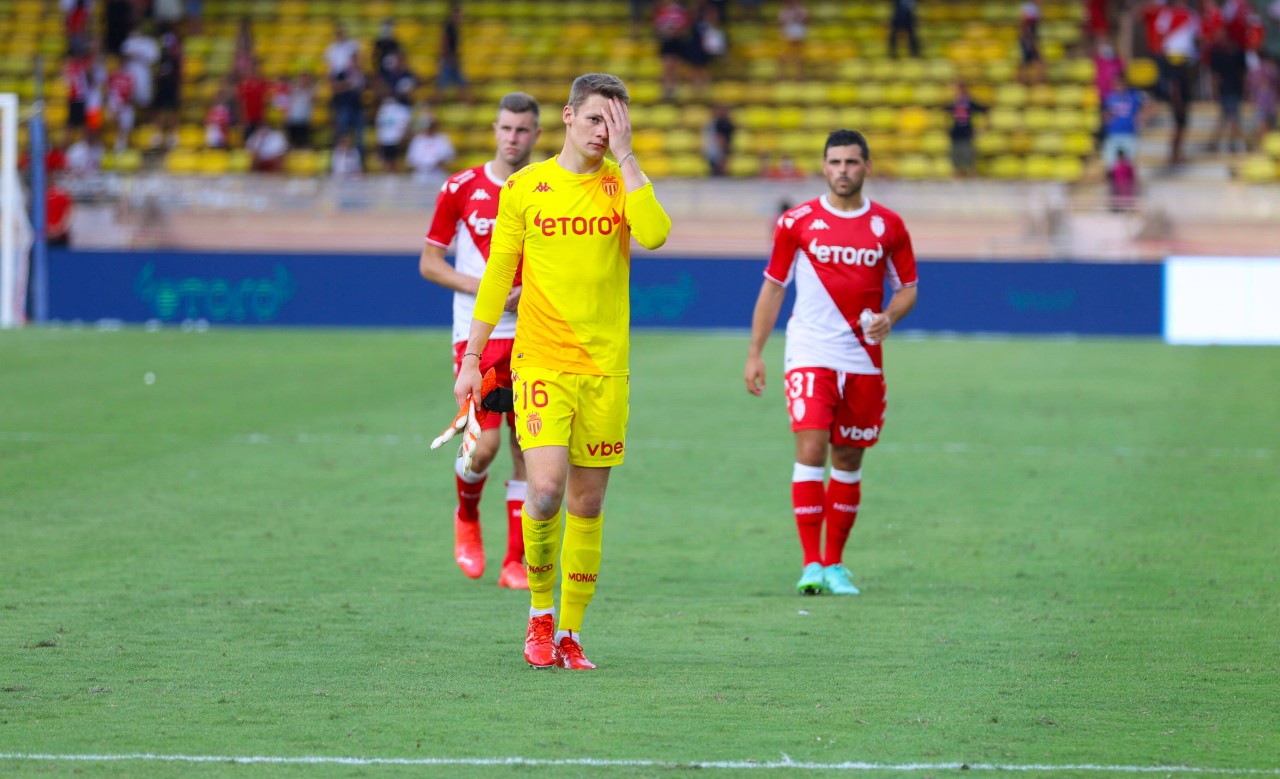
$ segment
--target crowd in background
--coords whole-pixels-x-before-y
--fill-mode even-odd
[[[471,99],[462,68],[463,5],[453,4],[442,24],[434,79],[416,74],[389,18],[371,41],[357,41],[338,23],[323,54],[324,76],[301,71],[284,80],[265,77],[249,18],[238,26],[232,64],[205,111],[203,147],[213,149],[243,148],[251,155],[253,171],[280,171],[290,150],[315,148],[320,138],[331,152],[333,174],[354,177],[369,169],[404,172],[426,181],[447,173],[456,153],[431,113],[432,101]],[[1086,38],[1093,51],[1102,116],[1097,141],[1106,174],[1122,197],[1134,189],[1139,131],[1159,100],[1168,104],[1173,124],[1168,163],[1177,166],[1186,160],[1187,107],[1192,99],[1214,100],[1220,115],[1205,151],[1235,152],[1256,147],[1264,133],[1276,128],[1276,108],[1280,82],[1275,61],[1259,54],[1263,26],[1246,0],[1160,0],[1086,0]],[[104,137],[113,137],[114,148],[168,149],[177,146],[183,82],[183,36],[202,30],[201,3],[196,0],[61,0],[67,37],[65,68],[68,136],[60,144],[67,170],[91,170],[102,164]],[[731,51],[733,19],[775,24],[780,42],[779,78],[799,81],[813,75],[805,50],[812,18],[804,0],[782,0],[773,19],[763,20],[760,0],[631,0],[633,32],[653,36],[664,99],[673,99],[679,90],[709,104],[712,78]],[[952,165],[959,176],[977,174],[974,138],[988,109],[958,83],[954,99],[945,106],[951,117]],[[1023,0],[1018,16],[1019,82],[1032,86],[1045,81],[1039,0]],[[703,132],[703,152],[710,175],[727,175],[736,128],[728,106],[715,105]],[[917,0],[882,0],[890,4],[887,34],[889,56],[921,55]],[[1159,62],[1159,77],[1148,91],[1129,84],[1118,20],[1126,14],[1145,28],[1136,54],[1147,54]],[[762,175],[785,178],[797,174],[789,159],[767,160]],[[328,95],[328,127],[317,127],[317,101]],[[1247,127],[1240,118],[1243,104],[1252,104],[1256,120]],[[376,148],[365,149],[366,127],[370,127]],[[142,126],[149,137],[133,137]]]

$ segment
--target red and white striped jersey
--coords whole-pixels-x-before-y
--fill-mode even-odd
[[[885,282],[894,290],[917,284],[916,264],[911,239],[899,215],[867,198],[857,212],[835,210],[824,195],[781,214],[776,225],[773,251],[764,274],[767,279],[784,287],[795,280],[796,300],[786,331],[785,370],[801,367],[824,367],[851,373],[874,374],[882,373],[882,346],[865,342],[858,317],[865,308],[877,313],[883,311]]]
[[[455,268],[461,273],[477,277],[483,276],[489,255],[491,238],[497,215],[499,195],[504,182],[492,173],[491,162],[458,172],[446,180],[437,198],[436,207],[426,241],[446,250],[456,237]],[[475,304],[475,296],[455,291],[453,306],[453,343],[467,340]],[[515,334],[516,314],[504,311],[491,336],[495,339],[512,339]],[[522,284],[518,268],[513,285]]]

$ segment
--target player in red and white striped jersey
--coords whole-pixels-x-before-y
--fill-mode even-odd
[[[797,587],[802,594],[858,594],[842,556],[860,504],[862,454],[878,440],[884,423],[885,397],[881,342],[916,303],[917,274],[911,239],[899,215],[863,196],[862,187],[871,165],[866,139],[854,130],[838,130],[827,136],[823,167],[830,192],[782,213],[776,225],[773,250],[753,315],[751,340],[744,376],[748,392],[761,396],[767,380],[762,351],[777,320],[788,284],[796,283],[796,302],[786,330],[784,387],[796,442],[796,457],[792,482],[793,507],[805,565]],[[886,307],[883,303],[886,282],[894,291]],[[829,484],[824,484],[829,456],[832,470]]]
[[[462,361],[478,290],[487,262],[501,189],[508,176],[527,165],[539,133],[539,105],[533,97],[519,91],[502,97],[494,127],[497,149],[494,160],[459,172],[446,180],[438,196],[432,223],[420,259],[420,272],[425,279],[454,290],[452,338],[455,376]],[[476,579],[484,574],[485,561],[479,520],[479,505],[489,469],[501,444],[500,427],[504,414],[488,414],[469,471],[464,469],[460,458],[455,466],[458,507],[455,513],[455,560],[466,575]],[[520,512],[527,492],[523,457],[513,432],[509,440],[514,469],[506,491],[508,542],[498,586],[528,590]],[[504,312],[479,360],[482,372],[495,367],[501,383],[510,387],[510,362],[520,290],[519,270]],[[455,264],[451,266],[445,259],[446,250],[456,237]]]

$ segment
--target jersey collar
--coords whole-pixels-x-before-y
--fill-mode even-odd
[[[854,211],[846,211],[837,209],[832,206],[828,200],[827,195],[824,194],[819,198],[821,206],[832,215],[843,218],[854,218],[863,215],[869,211],[871,204],[870,199],[864,196],[864,202],[862,207]]]
[[[496,187],[501,188],[505,184],[505,180],[499,180],[492,171],[492,160],[483,164],[484,172],[486,176]]]

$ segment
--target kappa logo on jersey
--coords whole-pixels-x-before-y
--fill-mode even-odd
[[[877,214],[872,216],[870,220],[870,229],[876,237],[882,237],[886,231],[884,218]]]
[[[809,229],[814,230],[829,230],[830,226],[821,218],[817,218],[810,223]]]
[[[834,245],[829,246],[818,244],[816,238],[811,240],[807,250],[810,256],[821,263],[841,263],[852,266],[874,267],[884,256],[884,251],[882,246],[878,241],[875,249],[862,248]]]
[[[533,192],[553,192],[552,188],[545,182],[539,182],[539,184],[534,188]]]
[[[543,217],[540,211],[535,215],[534,225],[539,228],[544,236],[553,237],[560,235],[610,235],[621,222],[621,217],[614,208],[612,217],[603,216],[595,217]]]
[[[497,219],[480,217],[478,211],[474,211],[466,217],[466,222],[477,236],[485,236],[490,234]]]
[[[542,419],[536,411],[534,412],[530,412],[526,420],[526,427],[530,435],[536,437],[540,432],[542,428]]]
[[[476,189],[471,195],[469,199],[472,200],[490,200],[493,198],[488,193],[488,192],[482,189]]]
[[[854,426],[839,426],[840,434],[845,438],[856,441],[872,441],[877,439],[880,431],[879,425],[868,428],[861,428]]]

